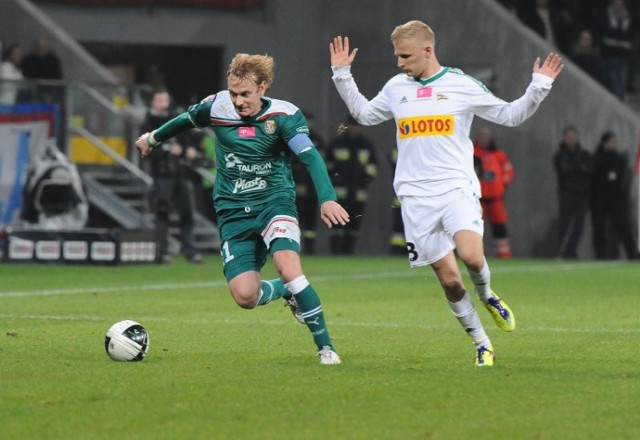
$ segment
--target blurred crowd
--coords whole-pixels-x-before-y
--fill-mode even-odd
[[[621,100],[625,100],[630,93],[637,93],[638,67],[640,60],[640,2],[636,0],[498,0],[532,30],[548,41],[564,55],[568,57]]]
[[[38,37],[33,40],[31,50],[25,54],[20,44],[11,43],[4,46],[0,44],[2,51],[2,62],[0,66],[0,105],[14,105],[18,103],[35,101],[51,103],[58,102],[57,87],[41,82],[49,80],[61,80],[63,76],[62,64],[57,54],[50,49],[48,40],[43,37]],[[40,80],[39,84],[33,89],[25,86],[24,80]]]
[[[572,125],[564,127],[559,146],[553,158],[553,164],[557,175],[559,212],[559,259],[579,259],[579,248],[588,214],[591,213],[592,243],[595,256],[599,260],[617,259],[622,248],[628,260],[636,260],[640,258],[634,237],[632,221],[631,197],[632,171],[626,149],[619,146],[616,134],[610,131],[603,132],[593,154],[582,146],[577,128]]]

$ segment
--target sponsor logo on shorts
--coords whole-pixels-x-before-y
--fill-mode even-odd
[[[398,131],[400,140],[414,137],[448,135],[453,135],[454,125],[454,120],[452,115],[436,115],[425,117],[403,118],[398,120]]]

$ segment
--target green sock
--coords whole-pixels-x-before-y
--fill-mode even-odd
[[[303,318],[313,337],[314,341],[319,349],[325,346],[330,346],[333,350],[333,345],[329,336],[326,326],[320,300],[316,292],[310,284],[307,287],[295,295],[299,310]]]
[[[273,300],[280,298],[284,295],[289,293],[285,287],[283,282],[279,279],[267,280],[269,281],[261,280],[261,290],[260,297],[257,304],[258,306],[266,304]]]

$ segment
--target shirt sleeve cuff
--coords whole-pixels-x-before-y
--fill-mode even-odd
[[[539,73],[533,73],[532,76],[532,83],[538,84],[541,85],[551,85],[554,81],[554,79],[546,75]]]
[[[351,66],[349,65],[347,66],[343,66],[337,67],[331,66],[331,67],[333,74],[332,79],[339,78],[348,78],[352,77],[351,70],[350,71]]]

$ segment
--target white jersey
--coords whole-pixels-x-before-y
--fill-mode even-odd
[[[471,188],[479,197],[480,187],[473,165],[473,145],[469,135],[474,115],[502,125],[513,126],[520,124],[533,114],[550,91],[553,79],[545,75],[534,73],[532,80],[524,95],[515,101],[508,103],[496,97],[479,81],[454,68],[444,67],[436,74],[426,80],[418,80],[403,73],[391,78],[375,98],[369,101],[361,94],[348,67],[334,68],[333,80],[338,91],[354,118],[364,125],[374,125],[393,118],[396,122],[396,136],[398,148],[398,156],[394,180],[394,189],[398,197],[409,196],[431,196],[443,194],[456,188]]]

